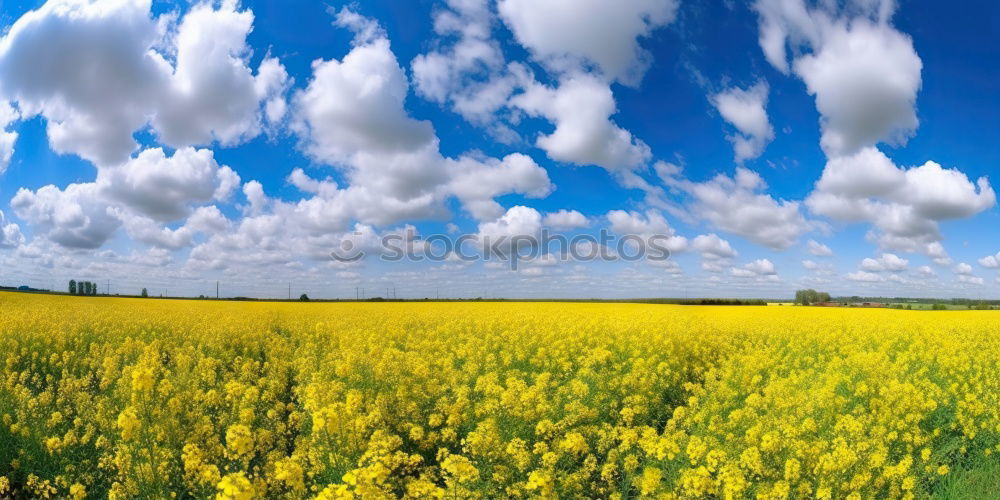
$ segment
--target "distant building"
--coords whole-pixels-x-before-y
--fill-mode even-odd
[[[814,305],[818,307],[840,307],[844,305],[844,304],[838,302],[834,302],[829,301],[825,302],[819,302],[815,304]]]

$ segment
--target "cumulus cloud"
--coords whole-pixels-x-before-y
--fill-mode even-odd
[[[590,222],[588,218],[578,211],[574,210],[561,209],[556,212],[547,213],[543,219],[543,224],[548,227],[558,230],[568,230],[585,228],[590,226]]]
[[[995,194],[985,177],[973,183],[959,170],[945,168],[932,160],[913,168],[899,168],[877,147],[877,143],[904,144],[919,126],[915,108],[921,84],[922,63],[909,36],[898,31],[890,22],[897,4],[892,0],[808,3],[803,0],[757,0],[753,6],[759,16],[760,45],[771,65],[786,73],[794,72],[806,85],[807,91],[815,97],[822,128],[821,145],[828,158],[821,178],[805,202],[812,212],[842,222],[868,222],[875,227],[867,237],[884,249],[925,253],[941,266],[951,262],[940,246],[939,221],[969,217],[995,205]]]
[[[480,221],[498,218],[505,210],[493,199],[501,194],[518,193],[531,198],[541,198],[549,195],[553,188],[546,171],[528,156],[514,152],[501,160],[490,159],[480,161],[467,157],[448,162],[448,170],[452,178],[447,189],[460,200],[467,211]]]
[[[485,125],[497,111],[506,105],[507,100],[514,90],[516,79],[507,69],[504,56],[498,42],[491,37],[495,19],[489,2],[485,0],[448,0],[445,7],[438,9],[434,15],[434,31],[441,39],[439,48],[413,58],[412,66],[415,89],[418,94],[431,101],[441,104],[450,104],[451,108],[469,121]]]
[[[253,27],[254,15],[250,10],[237,10],[236,0],[226,0],[215,9],[211,3],[195,4],[184,16],[173,39],[176,44],[176,60],[169,84],[162,97],[163,101],[152,121],[163,143],[176,147],[197,144],[206,144],[216,141],[224,145],[235,144],[259,134],[263,115],[270,121],[281,120],[284,94],[290,78],[276,58],[267,57],[261,63],[256,76],[252,74],[247,61],[251,51],[245,40]]]
[[[639,46],[638,39],[649,35],[652,31],[673,21],[679,3],[674,0],[637,0],[626,2],[608,2],[601,0],[588,0],[569,2],[562,0],[499,0],[498,7],[501,16],[520,44],[527,48],[534,57],[553,71],[560,72],[576,70],[582,67],[594,67],[608,80],[617,80],[628,85],[638,85],[650,61],[649,54]]]
[[[0,212],[0,248],[7,249],[20,247],[24,242],[24,238],[22,233],[21,233],[19,225],[12,222],[8,222],[2,210]]]
[[[989,269],[995,269],[1000,268],[1000,251],[995,255],[989,255],[982,258],[978,259],[978,263],[983,267]]]
[[[643,213],[633,211],[615,210],[610,211],[606,216],[610,224],[610,230],[622,236],[635,235],[646,239],[657,236],[658,242],[672,252],[682,252],[687,250],[689,243],[686,237],[675,234],[675,230],[659,212],[651,209]]]
[[[24,188],[19,189],[10,203],[11,208],[22,219],[30,223],[35,235],[44,235],[54,242],[66,247],[73,248],[95,249],[103,245],[122,224],[114,210],[104,199],[96,183],[69,184],[65,189],[60,189],[53,185],[46,185],[34,192]]]
[[[821,143],[828,156],[840,156],[883,141],[902,143],[916,129],[918,122],[914,108],[921,81],[922,62],[914,50],[912,40],[892,27],[889,21],[895,7],[895,1],[851,2],[849,6],[831,2],[822,2],[812,8],[803,0],[758,0],[754,5],[760,20],[760,44],[769,62],[778,69],[787,73],[790,69],[805,82],[808,92],[815,96],[823,131]],[[795,55],[792,65],[788,64],[786,46],[790,46]]]
[[[812,230],[815,226],[802,215],[799,202],[776,199],[765,193],[767,187],[760,175],[753,171],[742,167],[737,168],[735,175],[731,177],[721,174],[706,182],[698,183],[682,178],[680,168],[675,166],[666,169],[662,164],[659,173],[666,184],[685,193],[691,199],[687,211],[693,217],[707,220],[714,228],[741,236],[760,245],[779,250],[786,249],[795,244],[800,236]]]
[[[856,271],[856,272],[847,273],[846,277],[848,280],[858,282],[878,282],[885,281],[885,279],[882,275],[875,273],[863,271]]]
[[[480,223],[478,227],[478,241],[484,248],[499,249],[504,252],[510,252],[539,241],[538,236],[542,228],[542,216],[536,209],[519,205],[509,208],[505,214],[493,221]]]
[[[995,205],[996,194],[985,177],[981,177],[974,184],[958,169],[947,169],[931,160],[920,166],[905,169],[898,167],[880,151],[873,147],[867,147],[852,155],[834,158],[828,162],[814,190],[806,200],[806,205],[816,214],[847,222],[870,222],[880,231],[872,236],[882,247],[911,252],[922,252],[937,258],[944,258],[943,249],[933,245],[941,240],[938,222],[945,220],[970,217]]]
[[[971,275],[973,270],[971,265],[964,263],[958,263],[954,269],[954,273],[961,275]]]
[[[295,95],[293,129],[300,135],[305,152],[319,162],[337,167],[345,172],[349,185],[341,189],[327,182],[325,191],[289,210],[301,217],[315,230],[342,230],[352,218],[368,224],[387,225],[406,219],[440,216],[446,213],[443,202],[450,194],[458,197],[467,211],[480,220],[494,219],[504,212],[494,198],[503,194],[518,193],[531,197],[545,197],[552,189],[546,172],[530,158],[521,154],[513,154],[502,159],[444,158],[439,151],[439,142],[431,123],[411,118],[404,107],[409,85],[384,32],[375,22],[345,8],[337,16],[337,24],[355,31],[354,48],[340,60],[318,60],[313,63],[313,76],[306,88]]]
[[[6,101],[0,100],[0,175],[4,174],[13,156],[15,143],[18,137],[18,132],[8,129],[11,125],[20,119],[20,113]]]
[[[769,142],[774,139],[774,132],[766,111],[768,88],[766,82],[760,82],[747,89],[743,89],[736,87],[728,89],[710,97],[710,101],[720,114],[724,120],[733,126],[737,132],[727,137],[734,145],[735,159],[737,163],[760,156]]]
[[[809,240],[807,243],[807,249],[809,253],[815,256],[822,257],[828,257],[833,255],[833,251],[831,250],[829,246],[820,243],[814,240]]]
[[[717,234],[710,234],[700,235],[694,238],[692,242],[692,247],[701,254],[704,259],[730,259],[735,258],[738,254],[731,246],[729,242],[721,238]]]
[[[216,8],[204,3],[191,8],[175,31],[168,18],[153,19],[150,0],[131,2],[83,2],[72,0],[51,0],[17,20],[0,42],[0,75],[3,97],[17,102],[23,117],[44,116],[50,145],[56,152],[76,154],[98,165],[122,164],[139,147],[132,134],[150,122],[162,140],[175,147],[219,141],[230,145],[258,134],[262,100],[272,104],[281,85],[260,83],[247,66],[249,50],[245,40],[254,19],[249,10],[237,11],[236,1],[224,1]]]
[[[136,241],[163,248],[176,249],[192,245],[195,232],[206,227],[204,204],[213,201],[225,201],[240,184],[240,178],[230,167],[218,165],[210,149],[181,148],[168,157],[160,147],[144,151],[122,165],[99,168],[95,182],[70,184],[64,190],[50,184],[35,191],[21,188],[10,202],[15,213],[30,224],[37,236],[42,236],[66,248],[97,249],[112,238],[118,228],[124,226],[128,234]],[[193,214],[200,216],[193,227],[167,228],[164,224],[180,221]]]
[[[960,274],[958,277],[958,282],[960,283],[979,286],[984,284],[984,280],[983,278],[967,274]]]
[[[188,215],[192,205],[225,200],[240,184],[240,178],[230,167],[217,165],[212,150],[188,148],[179,149],[169,158],[160,147],[143,152],[123,165],[100,169],[97,180],[102,196],[127,206],[139,214],[161,222],[175,221]]]
[[[730,269],[730,274],[735,277],[746,278],[752,277],[776,278],[777,271],[773,263],[767,259],[758,259],[740,267],[734,267]]]
[[[873,272],[880,272],[884,271],[895,272],[901,272],[908,268],[909,261],[891,253],[884,253],[875,259],[871,258],[866,258],[862,261],[861,268],[866,271]]]
[[[578,165],[598,165],[614,173],[632,170],[648,162],[651,157],[650,147],[609,119],[616,111],[616,104],[612,93],[606,82],[592,75],[584,74],[574,74],[561,80],[558,87],[550,87],[532,80],[524,85],[524,92],[514,96],[510,104],[532,116],[541,116],[555,124],[555,130],[550,134],[539,136],[536,143],[551,158],[557,161]]]

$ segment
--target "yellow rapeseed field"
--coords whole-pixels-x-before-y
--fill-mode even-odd
[[[694,307],[629,304],[503,303],[255,303],[87,298],[0,294],[0,496],[92,498],[428,498],[565,497],[754,498],[924,498],[966,462],[992,454],[1000,442],[1000,314],[988,312],[920,312],[781,307]]]

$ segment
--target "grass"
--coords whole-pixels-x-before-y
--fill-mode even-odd
[[[984,457],[964,468],[955,470],[944,479],[935,489],[933,498],[940,500],[976,500],[992,498],[1000,498],[1000,458],[994,457]]]

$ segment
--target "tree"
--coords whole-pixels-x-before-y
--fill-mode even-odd
[[[95,296],[98,294],[98,287],[97,283],[92,283],[92,295]]]
[[[306,302],[310,300],[307,294],[303,293],[300,297],[299,300],[305,302]]]
[[[146,298],[148,298],[148,291],[146,288],[142,288],[141,295],[141,297]]]
[[[74,295],[77,293],[77,284],[75,280],[71,279],[68,286],[69,294]]]
[[[795,304],[808,305],[830,301],[830,295],[825,292],[818,292],[812,289],[805,289],[801,290],[797,290],[795,294]]]
[[[89,286],[90,286],[89,282],[85,281],[82,282],[82,287],[80,290],[80,294],[83,295],[89,295]]]

